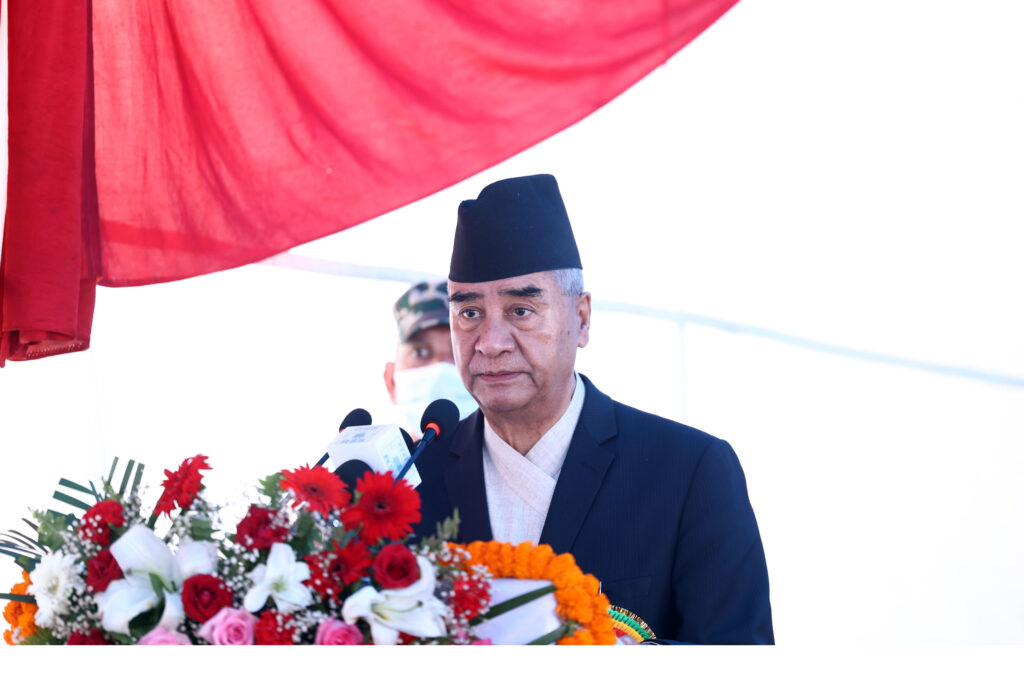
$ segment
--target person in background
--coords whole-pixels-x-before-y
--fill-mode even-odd
[[[398,299],[393,308],[399,339],[395,359],[386,363],[383,375],[385,386],[399,417],[399,426],[405,429],[417,440],[420,436],[420,420],[425,409],[433,400],[444,398],[454,401],[463,419],[477,409],[477,404],[465,388],[454,363],[449,322],[449,306],[446,280],[416,283]]]

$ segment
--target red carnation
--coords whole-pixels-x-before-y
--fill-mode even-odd
[[[405,479],[400,480],[396,486],[391,472],[376,473],[368,472],[359,480],[356,489],[361,495],[357,503],[347,511],[344,520],[347,526],[363,525],[360,533],[362,540],[371,545],[383,538],[395,541],[412,533],[411,525],[420,521],[420,496]]]
[[[341,508],[348,504],[350,497],[344,483],[329,470],[322,467],[311,468],[307,466],[303,466],[294,470],[284,470],[280,488],[294,492],[296,500],[292,505],[296,507],[303,502],[307,503],[311,511],[315,511],[326,515],[332,510]]]
[[[410,550],[400,543],[392,543],[381,549],[373,563],[374,578],[383,589],[398,589],[407,587],[420,578],[420,573],[416,557]]]
[[[254,628],[255,645],[294,645],[293,637],[296,630],[292,618],[273,610],[266,610],[261,616]]]
[[[163,484],[164,491],[154,509],[154,514],[166,513],[169,517],[175,506],[183,510],[187,509],[192,503],[202,486],[202,477],[200,470],[210,470],[206,455],[197,455],[183,461],[177,471],[164,470],[166,478]]]
[[[110,545],[110,525],[121,528],[125,522],[123,506],[117,500],[105,500],[95,504],[84,514],[78,530],[80,537],[85,540],[95,542],[102,546]]]
[[[112,581],[123,578],[123,572],[109,549],[105,548],[88,562],[87,587],[89,592],[98,593],[105,591]]]
[[[232,607],[234,595],[232,590],[218,577],[207,574],[197,574],[185,579],[182,590],[182,601],[185,615],[198,622],[203,623],[210,619],[223,607]]]
[[[453,587],[453,607],[456,618],[470,620],[478,616],[489,607],[491,598],[490,583],[481,577],[468,576],[455,581]]]
[[[332,599],[338,601],[345,587],[358,581],[366,575],[371,562],[371,557],[366,545],[352,540],[343,549],[335,542],[335,549],[304,557],[311,572],[310,578],[304,583],[319,594],[322,600]]]
[[[276,542],[284,542],[288,534],[287,527],[273,524],[276,511],[254,505],[251,505],[247,514],[237,525],[235,539],[237,543],[251,550],[267,550]]]
[[[108,645],[112,644],[105,636],[101,630],[97,629],[92,629],[87,635],[79,631],[73,631],[68,638],[66,642],[67,645]]]

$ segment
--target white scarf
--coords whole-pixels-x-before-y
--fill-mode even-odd
[[[561,417],[525,455],[518,452],[495,433],[485,418],[483,446],[484,480],[493,539],[503,542],[518,543],[524,541],[538,543],[559,474],[582,410],[585,394],[583,382],[577,372],[575,390],[567,408]]]

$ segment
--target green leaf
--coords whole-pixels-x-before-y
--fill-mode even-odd
[[[123,496],[126,490],[135,462],[134,460],[129,460],[128,464],[126,467],[119,490],[118,495]]]
[[[569,627],[565,624],[564,624],[554,630],[530,642],[526,643],[528,645],[546,645],[557,642],[559,640],[568,633]]]
[[[38,531],[40,544],[54,552],[63,546],[63,540],[59,533],[66,530],[77,521],[73,515],[67,515],[50,510],[44,513],[36,511],[34,515],[39,523]]]
[[[487,619],[492,619],[547,594],[555,592],[556,588],[551,584],[509,599],[491,607],[488,612],[475,618],[469,622],[472,625],[476,625]]]
[[[136,473],[135,478],[132,485],[131,491],[132,495],[135,495],[140,484],[145,466],[143,463],[139,463],[136,469]]]
[[[271,499],[270,507],[277,507],[280,501],[282,494],[280,483],[283,477],[283,473],[277,472],[263,479],[259,480],[259,488],[262,493]]]
[[[54,645],[61,644],[61,641],[54,638],[51,631],[45,628],[38,628],[37,632],[23,640],[21,644],[26,645]]]
[[[81,509],[88,511],[92,506],[59,491],[55,491],[53,494],[53,498],[60,501]]]
[[[107,478],[105,483],[109,486],[113,487],[112,486],[113,479],[119,459],[119,458],[115,456],[112,462],[110,470]]]
[[[57,485],[83,493],[92,494],[94,490],[64,478],[60,478]]]
[[[30,604],[36,604],[36,599],[30,595],[26,595],[6,593],[0,593],[0,600],[6,600]]]
[[[157,596],[158,600],[162,602],[164,599],[164,591],[166,587],[161,577],[154,573],[150,572],[149,575],[152,587]]]
[[[197,517],[190,518],[190,530],[192,539],[196,541],[213,541],[213,524],[211,520]]]
[[[159,623],[164,611],[164,600],[161,599],[157,606],[152,609],[138,615],[129,622],[129,631],[130,635],[137,639],[153,630]]]
[[[40,560],[23,556],[15,559],[15,564],[27,572],[31,573],[39,563]]]
[[[105,632],[106,637],[112,640],[117,644],[126,645],[131,645],[135,644],[135,640],[128,636],[123,634],[117,633]]]
[[[436,526],[436,535],[429,540],[436,544],[440,542],[451,541],[457,538],[459,525],[461,521],[458,512],[457,508],[453,510],[452,517],[447,518],[442,522],[438,522]]]

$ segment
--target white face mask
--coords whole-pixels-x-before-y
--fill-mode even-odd
[[[417,436],[420,432],[420,423],[423,413],[429,404],[438,398],[445,398],[452,401],[458,407],[460,419],[464,419],[477,409],[478,405],[465,388],[456,367],[452,363],[442,362],[422,367],[396,371],[394,375],[396,407],[404,423],[402,426]]]

